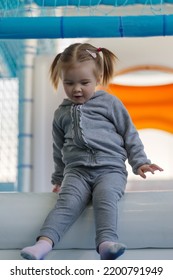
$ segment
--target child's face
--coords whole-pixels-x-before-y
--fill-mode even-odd
[[[80,62],[75,64],[69,68],[66,68],[62,70],[61,75],[62,80],[64,89],[68,98],[73,102],[76,104],[82,104],[86,102],[91,98],[93,97],[97,83],[99,82],[94,74],[95,65],[93,61],[83,61],[85,62]]]

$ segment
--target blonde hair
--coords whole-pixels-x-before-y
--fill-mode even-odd
[[[68,68],[78,62],[90,61],[90,60],[94,61],[96,68],[95,67],[95,72],[96,78],[102,77],[101,84],[105,87],[110,81],[113,77],[115,73],[115,66],[117,57],[110,51],[108,49],[104,48],[97,48],[87,43],[75,43],[66,48],[62,53],[57,54],[57,55],[53,61],[50,68],[50,77],[53,85],[56,90],[58,88],[59,80],[61,77],[61,70],[67,67]],[[100,53],[101,51],[102,55],[101,57]]]

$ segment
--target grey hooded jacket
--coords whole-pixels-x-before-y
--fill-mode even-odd
[[[76,105],[66,98],[62,103],[56,111],[55,110],[53,125],[53,155],[55,167],[55,171],[52,175],[52,184],[61,184],[65,170],[81,166],[87,166],[91,167],[102,166],[111,166],[126,172],[126,168],[125,161],[128,159],[129,164],[131,165],[134,173],[137,174],[137,169],[142,165],[150,162],[145,153],[144,148],[137,131],[125,107],[119,99],[103,91],[97,91],[92,98],[82,105]]]

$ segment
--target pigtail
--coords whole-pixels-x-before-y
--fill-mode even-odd
[[[102,82],[103,86],[109,85],[108,84],[113,78],[115,74],[115,67],[117,58],[112,52],[105,48],[99,48],[99,51],[101,51],[103,55],[103,65]]]
[[[53,85],[56,90],[58,87],[60,76],[60,68],[58,64],[59,64],[61,53],[57,55],[53,61],[50,68],[50,78]]]

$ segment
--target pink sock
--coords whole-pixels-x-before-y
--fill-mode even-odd
[[[123,254],[126,248],[126,246],[124,244],[112,242],[110,241],[106,241],[102,242],[99,246],[99,252],[101,260],[114,260],[116,259]]]
[[[35,260],[39,260],[44,259],[45,256],[52,250],[52,246],[48,241],[44,240],[38,240],[35,245],[28,247],[23,248],[21,251],[21,256],[25,259]]]

